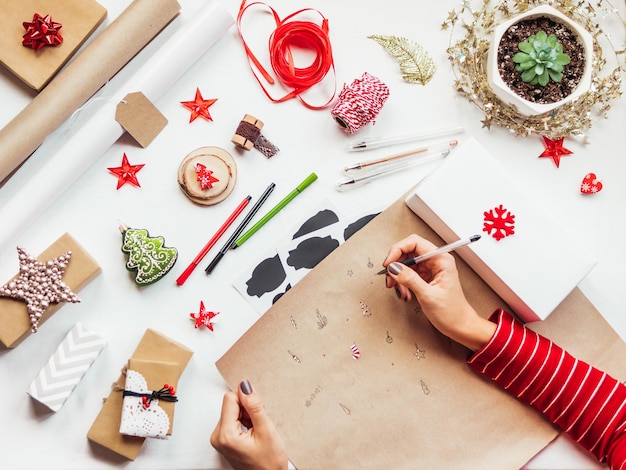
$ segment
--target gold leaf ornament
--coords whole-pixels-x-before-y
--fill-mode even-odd
[[[403,79],[410,83],[417,83],[425,85],[430,81],[436,70],[436,65],[426,50],[419,44],[409,39],[404,37],[381,35],[372,35],[367,37],[382,45],[381,46],[399,63]]]

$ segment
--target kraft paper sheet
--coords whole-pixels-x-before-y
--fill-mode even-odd
[[[54,131],[110,79],[172,20],[180,12],[180,7],[176,0],[135,0],[63,70],[11,121],[0,132],[0,182],[9,176],[32,154],[48,135]]]
[[[244,379],[249,379],[261,397],[269,414],[285,440],[290,461],[298,468],[410,468],[483,469],[521,467],[557,436],[558,430],[541,415],[472,371],[466,363],[469,351],[435,331],[415,302],[406,303],[384,286],[385,277],[376,275],[391,243],[415,232],[441,245],[443,241],[406,206],[402,197],[328,256],[262,316],[216,364],[232,390]],[[572,353],[623,380],[626,376],[626,365],[620,360],[626,353],[626,346],[577,288],[547,320],[531,326],[569,349]],[[486,317],[505,304],[463,261],[457,258],[464,291],[474,308]],[[354,344],[360,355],[354,360]]]

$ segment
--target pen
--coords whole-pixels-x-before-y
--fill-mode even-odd
[[[429,131],[424,131],[405,135],[397,136],[375,140],[376,139],[367,139],[350,144],[347,149],[349,151],[363,151],[391,145],[403,143],[412,141],[416,141],[445,136],[463,132],[464,128],[460,125],[455,127],[447,128]]]
[[[406,266],[414,265],[439,254],[446,253],[479,240],[481,237],[481,235],[474,235],[466,239],[459,240],[455,242],[443,246],[432,251],[419,256],[407,259],[400,262]],[[389,271],[386,268],[376,273],[378,274],[376,275],[385,274]]]
[[[403,161],[403,159],[417,155],[418,158],[424,156],[421,154],[426,154],[434,152],[453,148],[458,145],[458,140],[452,140],[443,142],[431,144],[431,145],[406,152],[390,156],[354,164],[344,168],[344,173],[348,175],[359,172],[357,170],[363,170],[369,167],[385,163],[397,161],[398,160]]]
[[[450,149],[448,149],[432,154],[427,154],[421,155],[419,159],[402,162],[394,162],[386,164],[381,164],[377,171],[364,172],[363,176],[357,176],[337,183],[336,189],[340,191],[344,191],[364,185],[372,180],[410,167],[419,164],[427,163],[439,158],[445,158],[451,153]]]
[[[299,194],[317,179],[316,173],[312,173],[304,180],[291,192],[247,231],[234,242],[233,249],[234,249],[240,246],[255,233]]]
[[[176,282],[179,286],[183,285],[195,268],[214,245],[241,213],[251,200],[251,196],[249,194],[236,208],[230,216],[226,220],[191,263],[176,280]]]
[[[265,190],[257,201],[246,215],[240,224],[219,251],[210,263],[205,269],[205,273],[209,274],[212,272],[228,250],[232,247],[234,241],[238,238],[252,218],[258,211],[274,189],[275,187],[275,183],[271,183]]]

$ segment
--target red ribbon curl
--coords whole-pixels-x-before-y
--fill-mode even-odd
[[[322,105],[312,105],[306,102],[300,95],[322,81],[332,68],[334,73],[334,64],[329,33],[328,21],[319,11],[309,8],[298,10],[281,20],[276,11],[263,2],[254,2],[246,6],[247,0],[243,0],[240,9],[237,19],[238,31],[255,77],[266,95],[272,102],[281,102],[296,97],[306,106],[311,109],[321,109],[329,105],[334,98],[336,92]],[[270,85],[274,84],[275,80],[255,56],[246,43],[242,33],[241,23],[244,13],[251,7],[257,5],[265,7],[272,13],[276,26],[269,39],[269,55],[271,66],[280,83],[293,90],[282,97],[277,99],[271,96],[255,71],[252,64]],[[314,52],[315,58],[311,64],[305,67],[296,67],[291,48],[298,48]],[[293,20],[295,17],[308,11],[312,11],[319,14],[322,19],[321,25],[308,21]]]

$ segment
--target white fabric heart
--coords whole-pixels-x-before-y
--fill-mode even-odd
[[[170,421],[168,415],[158,404],[157,398],[151,401],[149,407],[144,406],[141,397],[125,396],[123,399],[120,433],[128,435],[141,437],[165,439],[170,425]],[[145,378],[138,372],[131,370],[127,370],[126,377],[125,389],[131,391],[139,393],[150,393]]]

